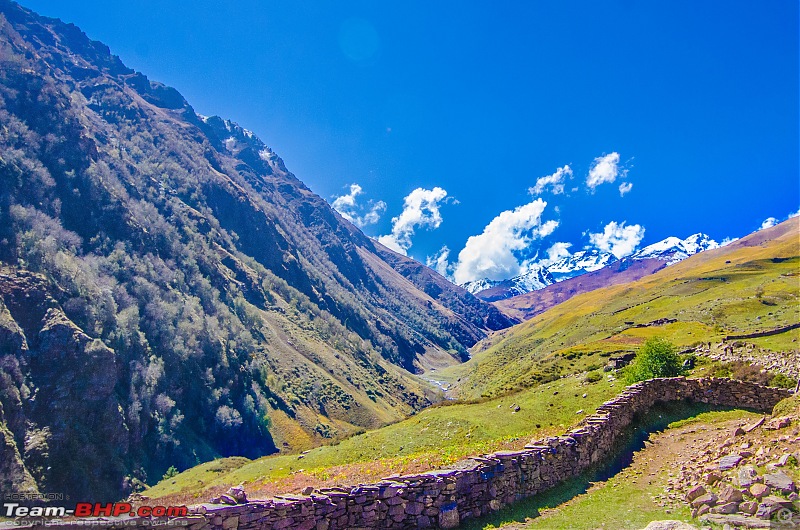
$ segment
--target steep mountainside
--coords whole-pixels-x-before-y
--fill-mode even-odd
[[[682,348],[718,343],[726,337],[782,329],[786,331],[763,339],[749,339],[774,352],[797,352],[800,330],[785,328],[800,322],[800,217],[795,217],[774,227],[756,232],[723,247],[702,252],[636,280],[579,294],[515,327],[500,332],[473,348],[473,357],[468,363],[439,372],[438,378],[456,383],[456,391],[465,397],[499,394],[557,378],[569,373],[602,368],[612,354],[634,352],[645,338],[656,335],[666,337]]]
[[[432,390],[411,372],[458,363],[477,340],[512,323],[497,310],[424,269],[410,272],[414,265],[380,247],[334,211],[287,170],[280,158],[251,133],[222,118],[199,116],[176,90],[148,80],[72,25],[38,16],[6,0],[0,0],[0,438],[3,478],[17,490],[55,491],[95,500],[118,498],[142,481],[153,482],[172,464],[181,469],[220,455],[254,456],[306,447],[399,418],[430,403]]]

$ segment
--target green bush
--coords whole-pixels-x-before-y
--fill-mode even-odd
[[[797,382],[793,379],[781,373],[779,373],[770,379],[768,386],[775,387],[791,389],[795,388]]]
[[[627,368],[625,378],[628,384],[659,377],[673,377],[683,374],[682,364],[675,345],[668,340],[660,337],[654,337],[645,341],[632,364]]]
[[[600,373],[596,372],[592,372],[586,375],[585,381],[589,383],[594,383],[598,382],[602,379],[602,375]]]
[[[163,475],[162,480],[166,480],[174,477],[179,474],[179,472],[175,466],[170,466]]]

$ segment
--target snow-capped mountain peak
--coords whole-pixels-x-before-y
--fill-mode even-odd
[[[596,271],[618,261],[613,254],[595,249],[579,251],[548,264],[538,263],[533,264],[526,273],[504,280],[491,280],[487,278],[471,281],[461,286],[474,294],[496,287],[487,298],[482,295],[481,298],[494,300],[509,297],[545,288],[550,285],[587,273]],[[701,251],[717,248],[721,246],[705,234],[697,233],[683,239],[676,237],[669,237],[645,247],[622,260],[641,260],[656,259],[671,265]]]
[[[512,293],[511,296],[541,289],[555,282],[555,281],[544,265],[534,264],[529,267],[528,271],[512,278],[503,280],[492,280],[488,278],[484,278],[464,283],[460,286],[473,294],[495,287],[501,286],[507,289]]]
[[[461,286],[473,294],[492,288],[499,287],[503,289],[503,295],[497,298],[506,298],[541,289],[556,282],[546,266],[538,264],[534,264],[529,266],[528,270],[524,273],[506,280],[493,280],[485,278],[464,283]]]
[[[464,289],[473,294],[477,293],[484,290],[491,288],[500,283],[500,281],[491,280],[488,278],[483,278],[481,279],[475,280],[467,282],[461,285]]]
[[[616,258],[613,254],[595,249],[590,249],[576,252],[560,259],[547,266],[547,270],[552,276],[555,282],[559,282],[585,273],[594,271],[604,267],[609,264],[615,262]]]
[[[534,290],[539,290],[555,282],[547,267],[533,263],[527,272],[508,280],[520,294]]]
[[[667,265],[671,265],[699,252],[719,247],[720,245],[705,234],[699,233],[690,236],[682,240],[676,237],[668,237],[663,240],[645,247],[633,254],[630,258],[635,260],[652,259],[659,259],[667,262]]]

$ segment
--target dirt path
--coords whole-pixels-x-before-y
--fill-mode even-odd
[[[642,528],[651,520],[668,519],[689,520],[689,510],[681,500],[677,489],[673,486],[688,469],[686,464],[724,441],[732,430],[758,416],[740,412],[735,420],[730,414],[711,413],[704,422],[696,422],[652,434],[643,449],[634,453],[632,464],[606,481],[593,483],[587,491],[553,507],[539,509],[539,517],[503,524],[497,527],[506,530],[605,528],[613,529]],[[488,524],[485,528],[496,528]]]

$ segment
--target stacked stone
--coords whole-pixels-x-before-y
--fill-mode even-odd
[[[768,411],[779,401],[789,396],[790,391],[724,379],[662,378],[633,384],[617,397],[603,404],[579,426],[562,436],[535,440],[520,451],[502,451],[461,461],[449,469],[399,477],[368,485],[361,485],[348,489],[332,488],[317,490],[308,495],[286,495],[263,501],[255,501],[235,506],[203,505],[193,507],[194,515],[171,523],[182,524],[193,530],[231,529],[252,530],[310,530],[452,528],[465,519],[482,516],[524,498],[540,493],[582,473],[609,455],[621,435],[637,415],[645,412],[658,402],[684,400]],[[141,526],[152,526],[149,521],[141,521]]]

